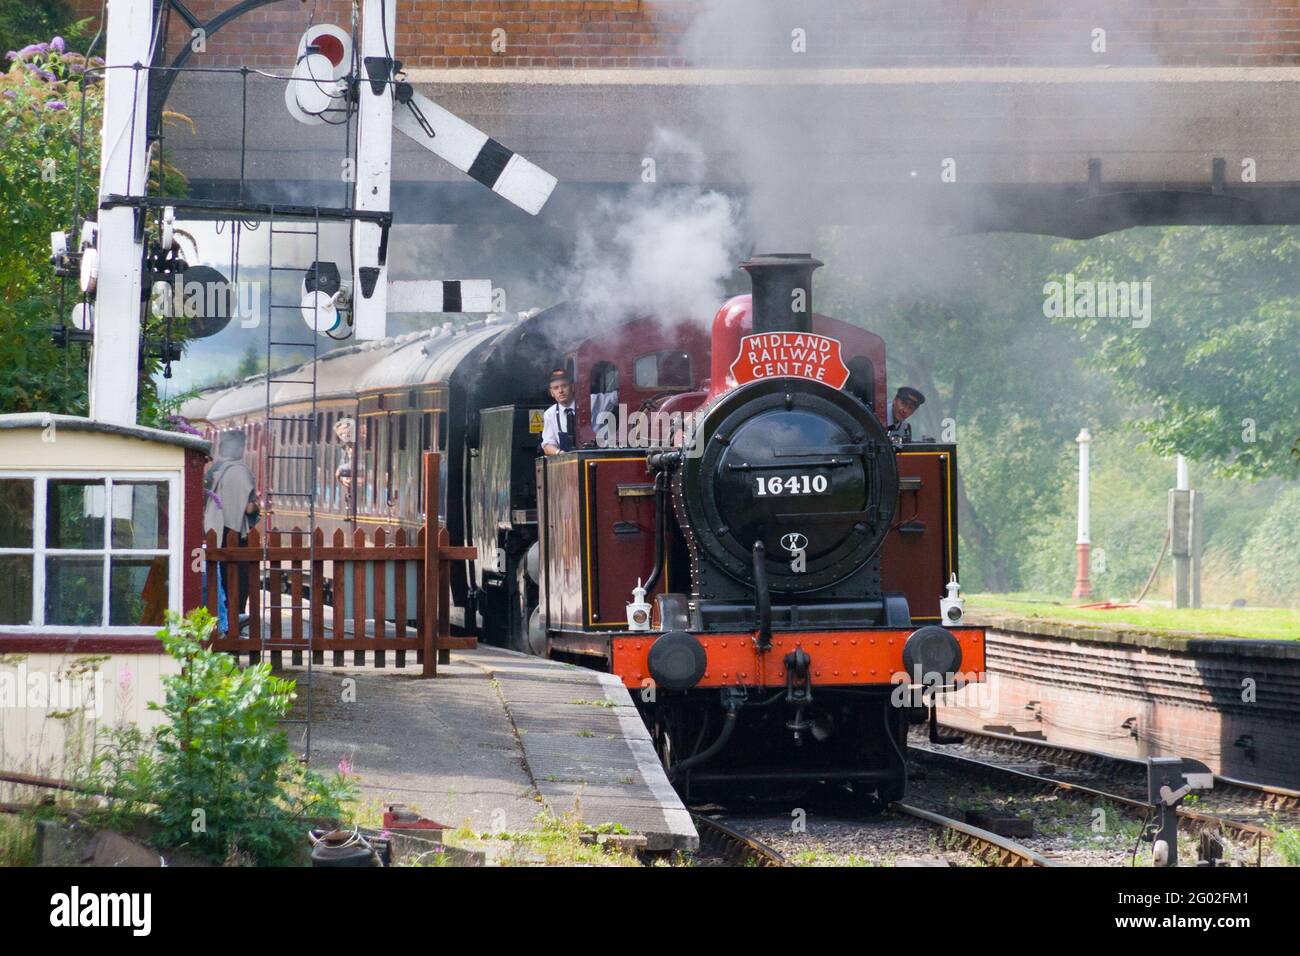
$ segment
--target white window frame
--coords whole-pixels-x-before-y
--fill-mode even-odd
[[[111,621],[111,570],[113,557],[153,557],[168,555],[168,608],[175,610],[181,607],[184,542],[180,473],[172,471],[69,471],[57,469],[0,469],[0,479],[33,480],[33,548],[0,548],[0,555],[30,556],[33,561],[32,625],[0,624],[0,630],[6,633],[93,634],[130,636],[156,633],[160,625],[46,625],[45,620],[45,569],[47,556],[60,557],[94,556],[103,558],[101,622]],[[103,545],[97,549],[47,548],[46,517],[48,484],[50,480],[80,480],[103,481],[106,495]],[[112,549],[112,530],[113,486],[115,482],[129,483],[146,482],[166,483],[168,490],[168,546],[164,549]]]

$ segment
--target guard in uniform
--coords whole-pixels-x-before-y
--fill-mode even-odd
[[[899,388],[893,400],[887,409],[887,429],[889,436],[898,438],[905,443],[912,441],[910,424],[906,421],[925,401],[924,395],[914,388],[904,386]]]
[[[577,447],[576,403],[572,380],[568,372],[561,368],[553,370],[550,376],[549,391],[555,403],[544,412],[541,444],[543,453],[550,456],[573,450]]]

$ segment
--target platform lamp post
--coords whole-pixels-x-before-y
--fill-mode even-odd
[[[1089,457],[1090,434],[1087,428],[1082,428],[1076,439],[1079,448],[1078,517],[1078,529],[1076,549],[1077,555],[1077,575],[1072,597],[1076,599],[1089,599],[1092,594],[1089,573],[1090,554],[1089,471],[1090,466]]]

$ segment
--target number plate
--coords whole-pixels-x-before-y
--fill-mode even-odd
[[[797,474],[787,475],[756,476],[755,481],[755,497],[796,496],[813,496],[830,494],[830,482],[825,474]]]

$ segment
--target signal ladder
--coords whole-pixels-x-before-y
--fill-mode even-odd
[[[293,595],[304,590],[285,586],[293,579],[273,576],[270,542],[275,503],[282,498],[296,512],[305,510],[297,505],[305,504],[308,559],[305,565],[311,575],[316,569],[316,491],[318,486],[317,381],[318,337],[312,327],[304,340],[297,280],[293,284],[293,304],[276,303],[275,280],[278,274],[306,275],[312,267],[277,264],[276,237],[310,237],[313,246],[312,263],[320,263],[320,209],[316,206],[314,218],[277,221],[273,210],[268,220],[266,350],[264,435],[269,441],[270,454],[265,456],[265,512],[259,580],[268,582],[262,607],[261,652],[277,662],[285,648],[291,650],[295,666],[306,651],[305,717],[287,718],[281,723],[303,725],[303,761],[310,762],[315,650],[312,644],[316,621],[305,625],[306,648],[299,641],[277,639],[285,629],[284,612],[301,613],[301,606]],[[278,386],[288,384],[305,385],[310,387],[310,406],[306,422],[305,440],[296,446],[306,452],[286,453],[280,438],[288,428],[297,428],[302,414],[276,414],[272,399]],[[301,462],[306,462],[307,478],[302,490],[293,489],[286,476]],[[289,350],[307,356],[299,365]],[[298,246],[302,238],[293,238],[286,241]],[[321,587],[322,582],[311,580],[309,587]],[[281,583],[273,594],[270,582]]]

